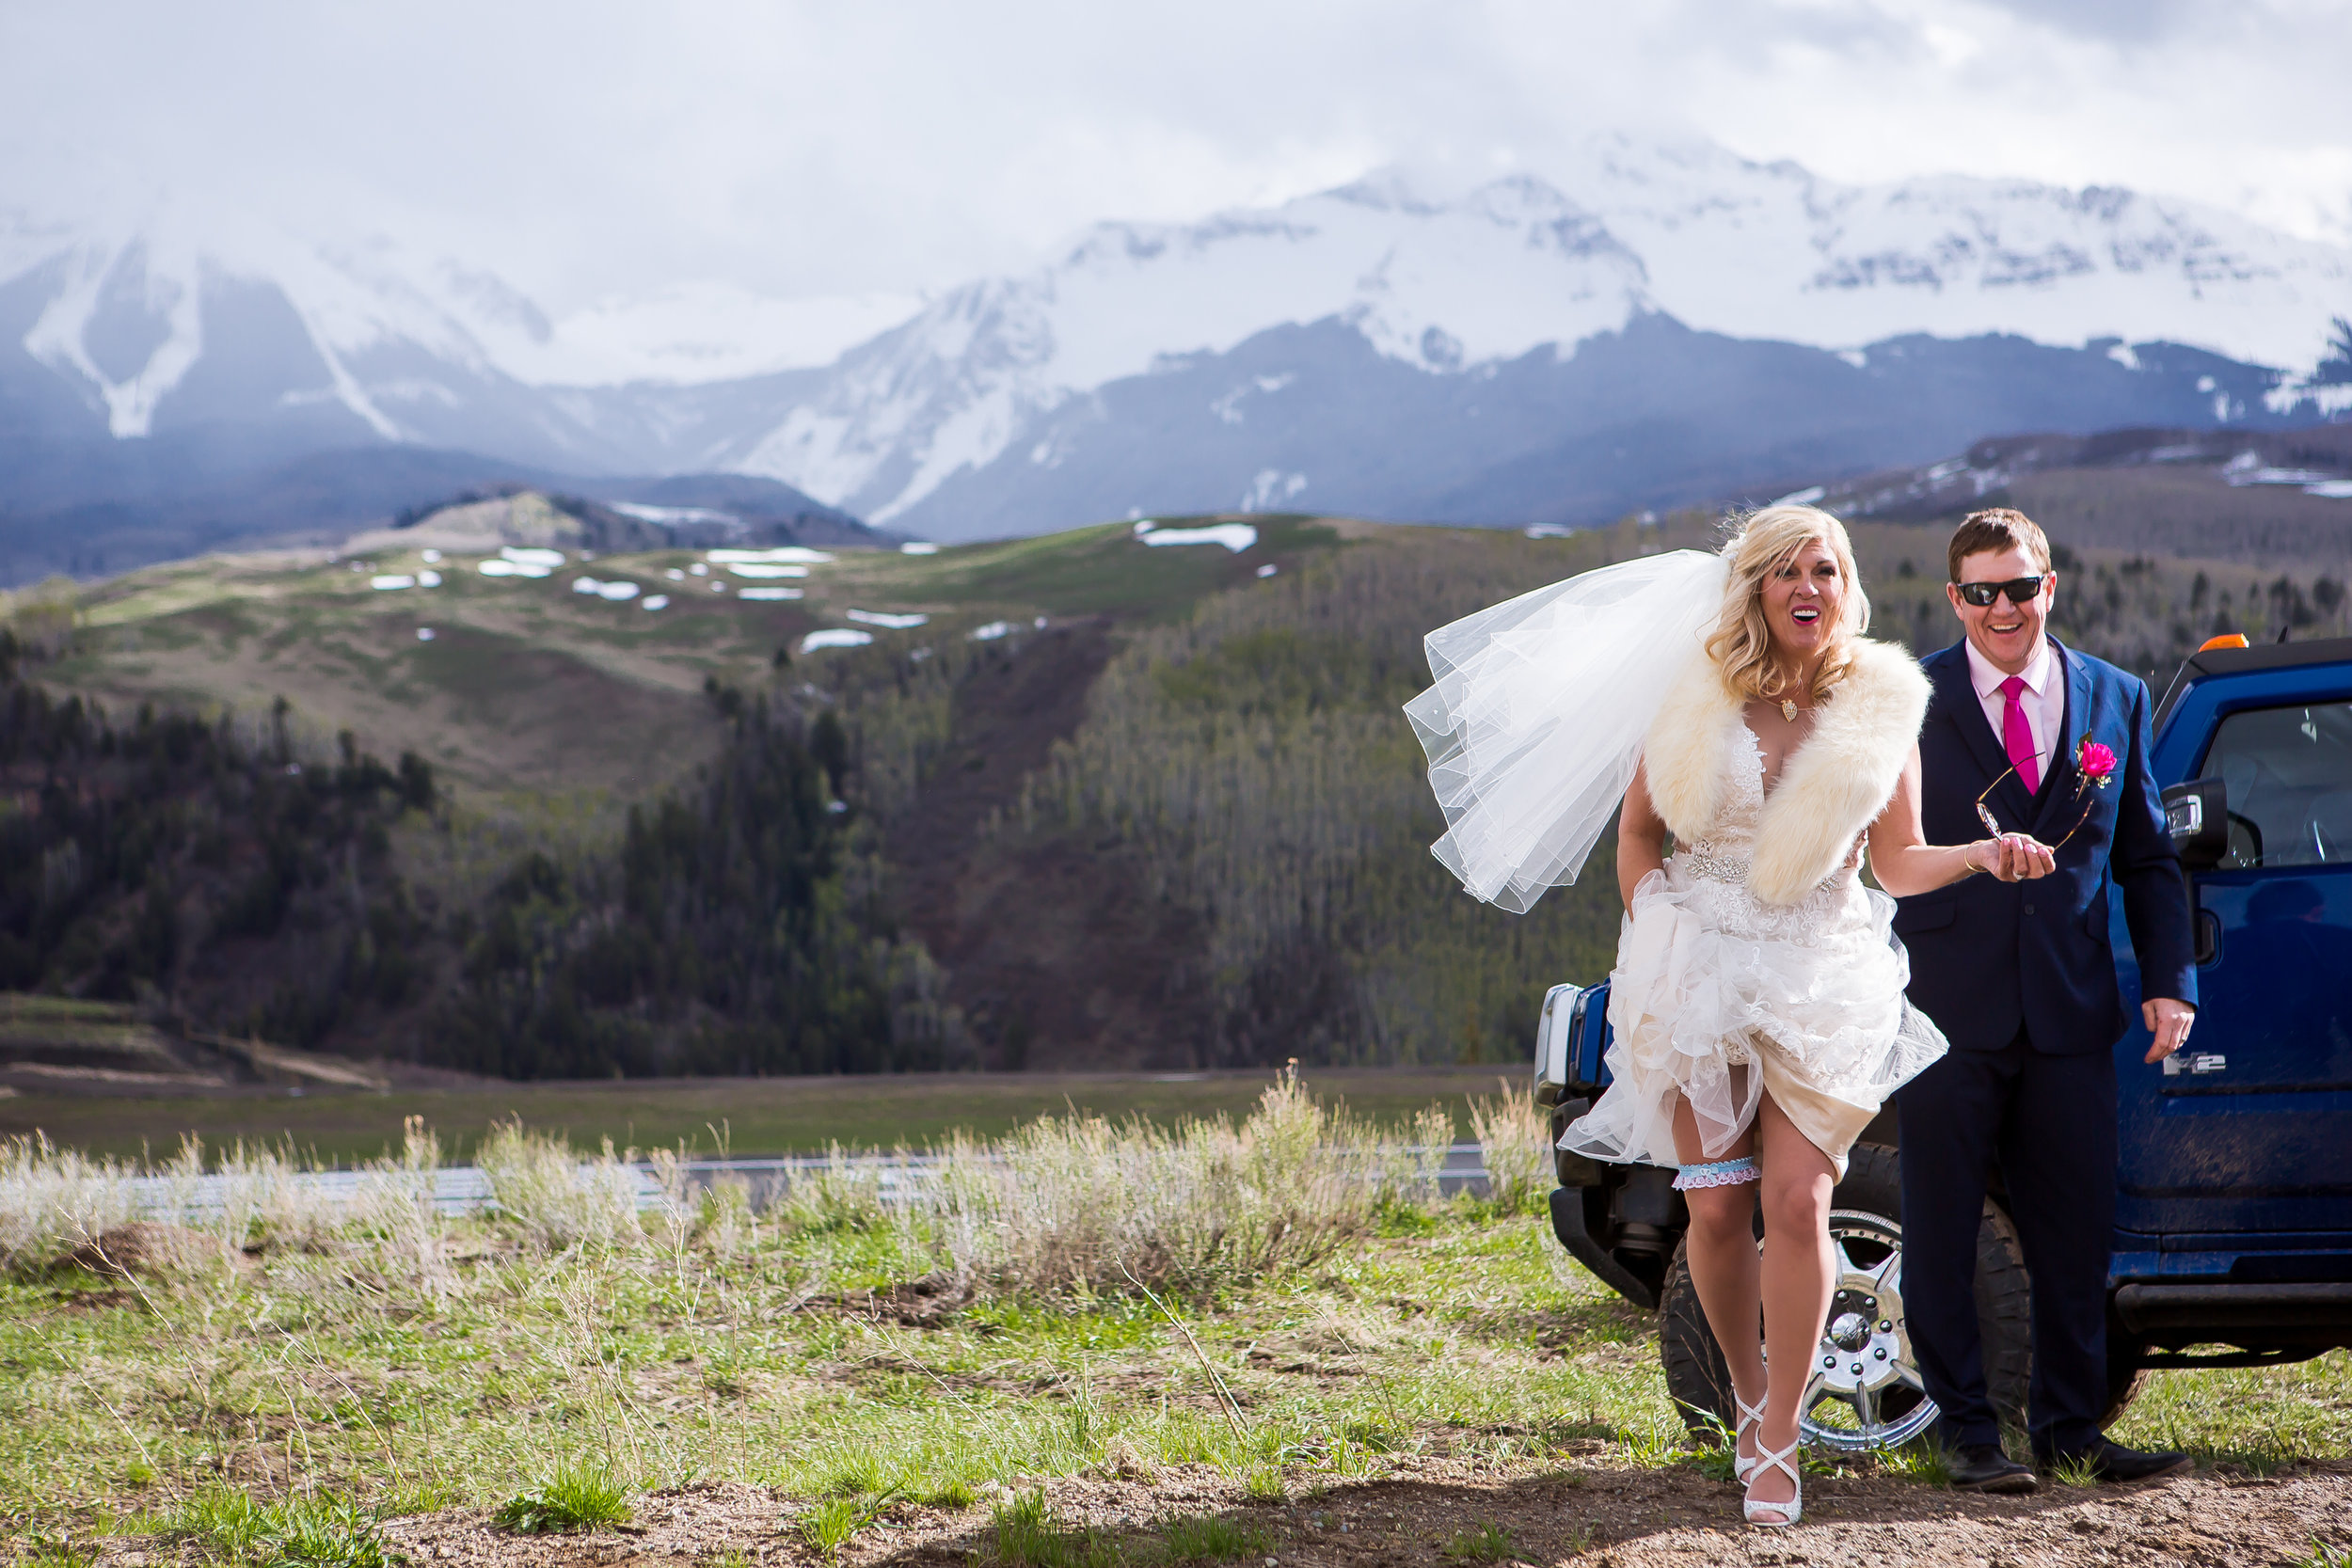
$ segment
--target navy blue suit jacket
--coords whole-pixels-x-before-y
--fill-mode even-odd
[[[2063,736],[2042,792],[2032,796],[2012,772],[1986,799],[2003,831],[2026,831],[2058,847],[2054,876],[2010,884],[1984,874],[1899,902],[1894,927],[1911,954],[1910,1000],[1937,1023],[1956,1050],[1995,1050],[2009,1045],[2023,1027],[2034,1050],[2058,1055],[2110,1051],[2127,1028],[2109,933],[2109,888],[2120,890],[2146,998],[2198,998],[2186,881],[2165,827],[2160,793],[2150,772],[2151,705],[2146,683],[2103,661],[2065,648],[2051,640],[2066,677]],[[1978,798],[2010,764],[1974,690],[1963,642],[1922,659],[1933,689],[1920,737],[1923,826],[1930,844],[1963,844],[1987,836],[1974,808]],[[2085,738],[2109,746],[2119,764],[2104,789],[2083,780],[2074,760]]]

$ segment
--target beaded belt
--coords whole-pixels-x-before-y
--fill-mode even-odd
[[[1707,840],[1699,840],[1678,847],[1675,858],[1691,875],[1730,884],[1743,884],[1747,879],[1751,864],[1748,861],[1719,852]]]

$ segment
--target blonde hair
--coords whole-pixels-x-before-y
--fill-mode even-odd
[[[1823,543],[1836,557],[1843,580],[1839,612],[1811,684],[1809,699],[1819,702],[1838,683],[1851,663],[1854,642],[1868,629],[1870,608],[1856,567],[1850,537],[1837,516],[1815,507],[1785,504],[1762,508],[1742,517],[1720,552],[1730,567],[1721,615],[1706,647],[1729,689],[1746,701],[1782,697],[1792,673],[1778,667],[1762,603],[1763,584],[1771,575],[1809,544]]]

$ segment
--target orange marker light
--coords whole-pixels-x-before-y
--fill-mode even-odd
[[[2199,653],[2218,649],[2243,649],[2249,646],[2248,639],[2242,634],[2232,633],[2211,637],[2199,647]]]

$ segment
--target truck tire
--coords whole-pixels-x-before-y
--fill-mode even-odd
[[[1976,1293],[1984,1362],[1992,1399],[2004,1425],[2023,1429],[2030,1371],[2030,1291],[2016,1234],[2007,1216],[1988,1201],[1979,1233]],[[1728,1371],[1690,1278],[1685,1249],[1678,1243],[1661,1291],[1660,1323],[1661,1354],[1668,1390],[1695,1435],[1731,1428],[1733,1409]],[[1859,1244],[1883,1236],[1899,1245],[1900,1187],[1897,1151],[1872,1145],[1857,1145],[1851,1151],[1847,1176],[1833,1194],[1833,1227]],[[1836,1427],[1816,1431],[1808,1420],[1807,1434],[1834,1449],[1877,1446],[1847,1439]],[[1923,1398],[1910,1392],[1908,1405],[1892,1413],[1898,1418],[1914,1414]],[[1916,1419],[1889,1421],[1894,1430],[1919,1426],[1926,1418],[1922,1412]]]

